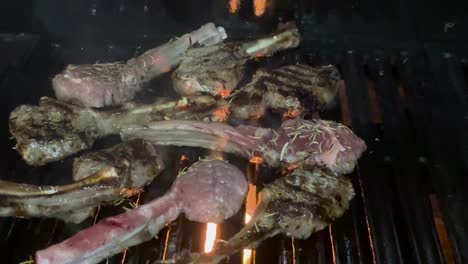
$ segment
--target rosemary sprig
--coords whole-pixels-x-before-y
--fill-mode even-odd
[[[30,257],[26,260],[19,263],[20,264],[31,264],[35,263],[34,258],[33,260],[32,256],[28,256]]]

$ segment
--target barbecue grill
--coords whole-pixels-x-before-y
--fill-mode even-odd
[[[464,205],[467,200],[468,138],[468,39],[466,35],[468,25],[464,13],[468,5],[454,0],[440,1],[323,1],[237,0],[192,2],[188,1],[157,1],[141,0],[31,1],[24,0],[0,4],[0,85],[3,92],[0,128],[0,141],[3,146],[0,170],[0,179],[37,184],[63,184],[71,181],[71,158],[38,168],[28,167],[13,149],[14,144],[8,132],[8,114],[19,104],[36,104],[40,96],[52,96],[51,77],[70,64],[119,61],[129,58],[210,21],[225,27],[231,39],[253,38],[269,32],[281,21],[295,20],[304,38],[299,48],[249,63],[248,70],[260,67],[271,67],[301,62],[316,66],[334,64],[339,68],[342,75],[337,106],[333,110],[315,114],[323,118],[341,121],[366,141],[369,148],[351,177],[357,194],[349,211],[328,228],[303,241],[277,236],[266,241],[247,258],[242,252],[229,258],[230,263],[468,263],[468,215]],[[97,217],[80,224],[68,224],[52,219],[0,219],[0,263],[17,263],[27,260],[37,250],[64,239],[97,220],[115,213],[122,208],[101,207]],[[207,226],[180,218],[161,231],[155,239],[108,259],[106,263],[151,263],[155,260],[169,259],[182,250],[203,251]],[[141,203],[164,193],[179,170],[207,153],[193,148],[172,148],[171,152],[172,162],[141,197]],[[244,170],[259,191],[264,182],[272,180],[267,168],[225,156]],[[244,221],[244,210],[218,227],[217,239],[227,239],[240,229]],[[147,93],[141,100],[157,95],[172,95],[170,77],[164,76],[151,82]],[[107,138],[96,143],[98,149],[116,142],[118,138]],[[276,121],[272,118],[260,120],[266,123]]]

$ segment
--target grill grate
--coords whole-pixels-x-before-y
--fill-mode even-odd
[[[351,175],[357,195],[348,213],[326,230],[316,233],[307,241],[293,240],[280,236],[266,241],[256,252],[256,263],[449,263],[454,260],[458,263],[468,262],[468,233],[466,226],[468,215],[465,210],[468,156],[467,116],[468,110],[466,68],[466,54],[455,46],[450,53],[435,45],[400,53],[379,51],[367,53],[357,50],[342,51],[317,49],[306,45],[309,49],[283,54],[280,62],[272,58],[262,63],[276,65],[304,60],[313,65],[338,64],[344,78],[340,92],[340,103],[336,109],[323,114],[322,118],[330,118],[343,121],[368,142],[369,150],[359,162],[359,168]],[[37,42],[37,38],[32,37],[25,41],[23,37],[1,42],[1,54],[10,54],[9,63],[0,65],[0,85],[7,96],[2,111],[1,133],[3,146],[2,175],[5,179],[45,184],[59,179],[60,174],[68,173],[70,161],[34,169],[27,168],[12,150],[7,150],[5,146],[12,147],[13,142],[4,140],[8,137],[6,118],[13,107],[22,103],[36,103],[39,96],[50,93],[49,78],[67,63],[89,62],[90,58],[116,59],[131,56],[137,48],[114,47],[110,50],[106,47],[82,50],[52,45],[46,41]],[[5,263],[17,263],[26,259],[37,249],[61,240],[87,225],[92,224],[92,220],[80,225],[65,224],[49,219],[9,219],[0,219],[0,256]],[[161,231],[157,239],[128,250],[126,254],[126,263],[145,263],[149,259],[170,258],[182,249],[202,251],[205,225],[180,219]],[[227,239],[241,227],[244,213],[240,213],[220,227],[220,238]],[[158,179],[145,199],[161,194],[170,184],[172,171]],[[453,253],[452,258],[440,248],[447,248],[438,237],[434,221],[444,223]],[[201,153],[197,150],[174,150],[175,156],[186,155],[193,161]],[[98,218],[114,213],[110,208],[102,208]],[[241,254],[230,257],[230,263],[241,263]],[[122,254],[108,260],[108,263],[121,263]],[[252,172],[253,168],[244,162],[237,165]],[[174,161],[176,172],[184,164]],[[157,84],[168,84],[165,79]]]

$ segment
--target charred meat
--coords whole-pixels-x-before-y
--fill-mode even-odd
[[[316,119],[310,121],[297,118],[285,122],[276,130],[243,125],[235,127],[226,124],[179,120],[155,122],[142,126],[132,126],[122,130],[121,135],[124,141],[139,138],[147,140],[155,144],[199,147],[237,154],[249,159],[258,154],[269,166],[286,168],[292,170],[302,165],[311,166],[322,166],[337,175],[349,173],[353,170],[357,160],[366,149],[365,143],[348,128],[341,124],[335,122]]]
[[[75,183],[59,186],[39,186],[0,181],[0,216],[39,217],[53,217],[75,223],[83,221],[92,213],[95,206],[128,196],[151,182],[164,168],[161,158],[161,154],[151,143],[138,140],[123,143],[113,147],[77,158],[74,162],[74,175]]]
[[[182,256],[173,262],[178,263],[218,263],[226,257],[240,251],[244,248],[256,248],[266,239],[281,233],[294,238],[306,239],[313,233],[323,229],[336,219],[342,216],[349,206],[350,202],[354,196],[354,190],[350,181],[344,177],[337,177],[327,174],[324,170],[316,169],[312,171],[297,170],[291,175],[280,178],[265,187],[261,192],[260,201],[251,221],[227,242],[218,243],[214,252],[209,255],[202,255],[195,253],[190,255]]]
[[[338,83],[340,75],[336,67],[332,66],[314,67],[302,64],[296,64],[282,67],[271,71],[267,71],[262,69],[257,71],[250,83],[235,92],[227,98],[231,103],[229,104],[232,116],[243,119],[258,118],[268,109],[278,112],[289,118],[300,116],[307,110],[311,111],[316,110],[318,111],[330,108],[333,104],[338,90]]]
[[[116,105],[132,100],[137,92],[141,90],[142,84],[161,74],[168,72],[173,67],[177,65],[181,60],[185,51],[195,44],[206,45],[212,45],[220,42],[227,37],[223,28],[216,28],[213,23],[208,23],[199,29],[156,48],[147,51],[140,56],[132,59],[125,63],[111,63],[76,65],[69,65],[64,71],[53,78],[52,84],[57,98],[61,100],[91,107],[100,107]]]
[[[204,93],[223,96],[235,88],[243,76],[244,71],[243,66],[248,60],[256,57],[269,56],[280,50],[297,47],[302,39],[294,23],[289,22],[280,26],[278,30],[269,36],[249,42],[241,43],[221,43],[213,46],[196,48],[188,50],[179,66],[173,74],[173,82],[175,90],[182,95],[191,95]]]
[[[170,190],[163,196],[149,203],[125,213],[101,220],[95,225],[79,232],[71,238],[36,253],[36,263],[97,263],[105,258],[118,253],[128,247],[136,245],[153,238],[163,226],[177,218],[180,213],[184,212],[187,218],[194,221],[208,222],[220,222],[236,213],[242,205],[247,189],[247,182],[242,172],[225,161],[214,160],[212,161],[199,161],[178,177]]]
[[[161,149],[148,142],[141,140],[133,140],[135,141],[124,142],[112,147],[98,151],[86,154],[74,159],[73,166],[73,180],[78,181],[84,179],[105,167],[109,167],[126,166],[125,174],[121,175],[121,181],[122,187],[129,188],[139,188],[145,186],[153,181],[154,177],[164,170],[165,166],[162,157],[166,154]]]
[[[142,125],[155,120],[174,119],[202,119],[207,111],[207,116],[211,115],[210,110],[217,104],[212,98],[200,96],[189,99],[183,99],[172,101],[160,99],[151,105],[127,105],[113,110],[100,110],[78,106],[45,97],[41,98],[39,106],[25,105],[19,106],[10,114],[9,123],[10,132],[16,140],[16,149],[29,165],[37,166],[62,159],[92,146],[96,139],[113,134],[118,134],[122,128],[132,125],[138,124]]]

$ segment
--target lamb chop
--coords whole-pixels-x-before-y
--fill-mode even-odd
[[[0,216],[39,217],[55,217],[66,221],[78,223],[84,220],[92,214],[95,206],[134,194],[142,187],[150,183],[164,168],[159,151],[150,143],[139,140],[134,140],[110,148],[83,156],[74,160],[74,173],[73,178],[78,181],[70,184],[59,186],[40,186],[0,181]]]
[[[250,83],[236,91],[225,99],[230,101],[230,110],[234,117],[242,119],[258,118],[268,109],[281,113],[285,116],[291,118],[297,117],[307,110],[312,111],[316,110],[318,111],[330,108],[333,104],[338,90],[338,82],[341,78],[337,68],[332,66],[313,67],[303,64],[285,66],[271,71],[261,69],[257,71]]]
[[[123,140],[128,140],[139,138],[147,140],[155,144],[200,147],[237,154],[248,159],[258,155],[269,165],[273,167],[281,167],[292,170],[300,166],[305,166],[309,167],[320,166],[337,175],[346,174],[353,170],[357,160],[366,149],[366,144],[348,128],[336,122],[316,119],[310,121],[298,118],[285,121],[277,130],[242,125],[237,127],[219,123],[206,123],[194,121],[182,120],[163,121],[150,123],[143,126],[131,126],[122,130],[121,136]]]
[[[93,226],[79,232],[72,237],[60,243],[43,250],[36,252],[36,264],[45,263],[49,264],[58,263],[96,263],[123,250],[128,247],[136,245],[153,238],[163,226],[177,218],[180,213],[184,212],[187,218],[194,221],[207,222],[220,222],[233,215],[240,209],[246,194],[248,184],[242,172],[225,161],[214,160],[212,161],[199,161],[178,177],[169,191],[161,197],[147,204],[122,214],[103,219]]]
[[[301,37],[294,23],[290,22],[279,26],[278,30],[269,36],[252,41],[241,43],[221,43],[213,46],[196,48],[188,50],[179,66],[175,71],[172,76],[174,87],[177,92],[182,95],[191,95],[203,93],[207,93],[213,95],[221,95],[226,94],[237,86],[238,82],[242,79],[244,71],[243,66],[247,61],[253,58],[263,56],[270,56],[276,52],[285,49],[297,47],[301,41]]]
[[[15,109],[10,115],[9,122],[10,132],[17,141],[16,148],[26,162],[30,165],[37,166],[62,159],[92,146],[96,139],[113,134],[118,134],[123,127],[135,124],[145,124],[151,121],[169,119],[196,119],[211,116],[210,110],[216,107],[216,100],[207,96],[202,96],[189,99],[184,98],[174,101],[161,98],[151,105],[129,105],[110,110],[100,110],[78,106],[46,97],[41,98],[39,106],[23,105]]]
[[[313,233],[323,229],[336,219],[342,216],[349,206],[350,202],[354,196],[354,190],[350,181],[343,177],[334,177],[319,169],[309,171],[301,169],[294,171],[292,175],[280,178],[265,187],[261,192],[260,201],[251,221],[227,242],[218,243],[214,252],[209,255],[203,255],[196,253],[179,256],[173,261],[166,261],[180,264],[185,263],[218,263],[226,257],[240,251],[244,248],[256,248],[266,239],[281,233],[294,238],[306,239]]]
[[[77,65],[69,65],[64,71],[53,78],[52,84],[57,98],[61,100],[91,107],[100,107],[116,105],[132,100],[137,92],[141,90],[143,84],[148,81],[160,75],[169,71],[180,62],[185,51],[195,44],[209,46],[218,43],[227,37],[226,33],[222,27],[216,28],[213,23],[209,23],[195,31],[184,35],[161,46],[147,51],[138,57],[131,59],[125,63],[109,63]]]

